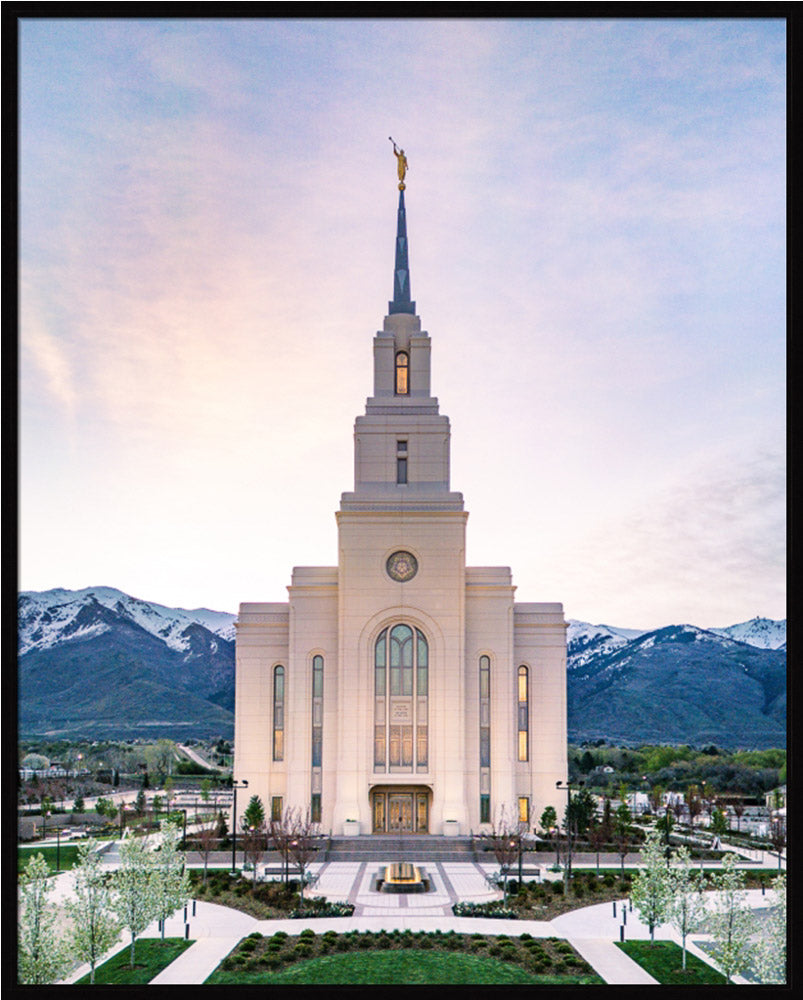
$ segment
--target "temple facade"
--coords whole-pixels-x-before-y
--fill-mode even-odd
[[[268,815],[278,818],[287,807],[300,808],[331,833],[466,834],[485,830],[501,817],[534,827],[546,805],[563,806],[555,782],[566,780],[566,624],[561,603],[518,603],[509,567],[470,567],[465,564],[466,512],[462,495],[450,487],[450,424],[432,393],[430,374],[431,343],[411,299],[403,176],[399,187],[393,299],[373,342],[373,391],[354,427],[354,489],[342,494],[337,516],[338,566],[294,567],[287,603],[241,603],[236,629],[235,779],[249,781],[239,814],[252,794],[259,794]]]

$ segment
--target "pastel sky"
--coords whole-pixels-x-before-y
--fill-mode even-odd
[[[433,391],[452,424],[452,486],[466,497],[469,565],[511,565],[520,601],[562,601],[569,618],[642,629],[678,622],[720,627],[760,615],[785,618],[785,23],[781,20],[341,20],[23,19],[20,32],[20,590],[107,585],[168,606],[236,611],[240,601],[285,601],[292,566],[337,564],[335,512],[342,491],[353,489],[352,423],[372,389],[372,341],[391,299],[397,184],[390,135],[406,150],[410,166],[406,196],[412,295],[433,344]]]

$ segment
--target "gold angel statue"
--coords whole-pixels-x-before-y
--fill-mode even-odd
[[[393,144],[393,152],[397,159],[397,167],[399,182],[398,186],[400,191],[406,190],[404,181],[406,173],[409,168],[407,159],[403,149],[398,149],[396,144],[392,137],[388,137]]]

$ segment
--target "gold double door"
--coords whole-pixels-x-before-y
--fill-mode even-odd
[[[428,833],[428,810],[429,796],[428,791],[400,789],[392,790],[377,790],[372,793],[373,833]]]

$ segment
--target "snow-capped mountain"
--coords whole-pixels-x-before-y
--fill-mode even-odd
[[[108,586],[73,591],[63,589],[21,593],[18,598],[20,732],[121,737],[148,734],[183,736],[215,734],[232,738],[234,698],[234,614],[203,609],[175,609],[133,597]],[[759,618],[724,629],[703,629],[687,624],[646,631],[569,620],[567,659],[567,703],[570,740],[604,738],[622,742],[714,743],[721,747],[784,746],[786,715],[785,623]]]
[[[786,649],[786,621],[776,621],[761,617],[757,617],[743,623],[721,628],[712,628],[708,631],[761,648],[770,649]]]
[[[611,627],[606,625],[595,625],[569,618],[567,634],[567,663],[570,670],[582,667],[587,661],[603,652],[611,652],[624,646],[630,641],[643,634],[638,630]]]
[[[68,640],[87,639],[111,630],[115,624],[101,616],[87,614],[87,608],[99,605],[134,623],[165,643],[168,648],[177,652],[189,652],[191,648],[191,633],[188,626],[199,625],[228,641],[233,641],[235,615],[206,609],[187,610],[170,608],[130,596],[116,589],[107,587],[91,587],[76,591],[58,588],[42,592],[21,592],[18,599],[18,648],[20,656],[36,649],[46,649]]]

